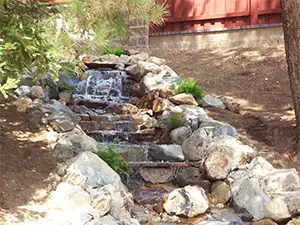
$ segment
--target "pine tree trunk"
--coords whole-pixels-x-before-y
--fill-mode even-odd
[[[296,119],[296,126],[297,144],[296,149],[299,154],[300,152],[300,0],[281,0],[282,19],[284,34],[286,54],[286,59],[288,67],[288,71],[292,96],[294,107]]]

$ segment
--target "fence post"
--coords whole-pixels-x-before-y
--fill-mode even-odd
[[[250,25],[254,25],[258,24],[258,0],[250,0]]]

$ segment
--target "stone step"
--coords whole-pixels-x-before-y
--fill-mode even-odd
[[[94,115],[82,114],[84,115],[79,115],[82,121],[88,121],[105,122],[109,122],[126,121],[134,121],[134,119],[133,115],[114,115],[108,114],[98,115]]]
[[[135,132],[139,129],[137,125],[136,125],[131,121],[127,121],[121,120],[123,121],[110,121],[108,122],[104,121],[100,122],[94,121],[82,121],[81,120],[80,125],[84,131],[89,133],[94,131],[105,130],[111,131],[130,132]]]
[[[87,134],[99,142],[113,142],[117,139],[119,141],[123,142],[127,142],[135,144],[142,142],[152,142],[159,141],[162,136],[164,132],[163,130],[159,129],[154,129],[150,130],[145,130],[138,132],[125,132],[115,131],[105,130],[89,132]]]

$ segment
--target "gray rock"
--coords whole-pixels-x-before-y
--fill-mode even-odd
[[[134,80],[138,82],[141,80],[142,76],[139,72],[139,70],[137,64],[136,64],[129,66],[125,68],[125,70],[133,79]]]
[[[120,191],[116,189],[116,188],[109,184],[101,188],[92,191],[91,195],[94,196],[100,196],[103,191],[109,194],[111,197],[110,207],[109,214],[121,224],[128,225],[140,224],[135,221],[135,220],[131,218],[131,208],[132,208],[134,204],[133,202],[133,198],[131,194],[126,192],[127,191]]]
[[[22,85],[18,87],[15,91],[15,93],[18,95],[16,96],[23,97],[30,97],[30,86]]]
[[[132,64],[136,64],[140,61],[145,61],[149,58],[149,54],[144,52],[137,54],[135,54],[130,56],[130,62],[128,63]]]
[[[176,162],[184,161],[185,159],[183,154],[182,149],[180,145],[150,145],[148,149],[148,156],[157,161],[161,161],[161,160],[165,161]]]
[[[155,64],[150,62],[139,61],[137,65],[138,65],[138,69],[140,74],[141,74],[142,77],[149,73],[155,73],[155,74],[159,72],[160,72],[161,68]]]
[[[233,192],[232,192],[234,207],[238,212],[246,212],[250,214],[255,220],[259,220],[264,218],[264,213],[266,206],[271,200],[267,194],[261,189],[259,182],[255,179],[251,179],[249,180],[247,179],[243,181],[243,182],[239,187],[238,189]]]
[[[269,173],[276,171],[275,170],[275,168],[266,160],[262,157],[255,157],[250,163],[248,169],[248,173],[249,171],[250,176],[258,179],[262,178]]]
[[[233,149],[229,147],[224,145],[220,145],[213,143],[207,148],[208,155],[204,163],[204,168],[209,178],[216,180],[225,179],[229,173],[232,167],[233,151]]]
[[[291,192],[281,195],[283,199],[284,203],[285,202],[289,209],[289,211],[293,216],[298,215],[300,214],[300,192],[298,191],[296,192]]]
[[[189,105],[182,105],[178,106],[182,109],[183,116],[184,114],[187,119],[200,119],[200,120],[204,119],[208,119],[208,117],[203,108],[199,107],[197,107]]]
[[[237,170],[230,172],[230,173],[227,178],[228,182],[229,180],[230,190],[231,188],[231,193],[237,193],[241,185],[245,180],[249,180],[249,175],[247,171],[247,170],[243,169],[245,170],[240,169],[242,170]]]
[[[177,84],[176,82],[178,81],[179,77],[172,69],[166,66],[161,66],[161,71],[157,74],[153,73],[149,73],[141,79],[140,84],[141,88],[141,92],[143,95],[150,91],[155,90],[174,91],[178,85]]]
[[[80,153],[74,158],[70,161],[67,169],[66,170],[66,174],[64,178],[65,181],[71,184],[76,185],[83,187],[89,186],[94,187],[101,187],[110,184],[116,188],[117,190],[124,191],[126,190],[125,186],[122,183],[120,178],[118,174],[106,164],[103,160],[93,153],[88,151]]]
[[[87,206],[90,205],[91,201],[90,195],[86,192],[80,187],[72,185],[68,183],[62,183],[58,184],[56,191],[52,193],[51,201],[53,201],[58,204],[59,207],[63,209],[69,209],[73,210],[78,208],[82,208]]]
[[[77,129],[72,130],[74,131],[64,133],[69,140],[70,140],[73,146],[73,147],[77,153],[84,151],[87,151],[96,152],[99,150],[97,141],[94,139],[85,134],[84,132]]]
[[[183,152],[186,158],[187,159],[193,161],[198,161],[202,159],[206,153],[206,150],[210,143],[211,143],[212,139],[207,136],[206,132],[202,129],[198,129],[187,139],[183,142],[182,146]]]
[[[292,216],[289,211],[288,207],[284,201],[280,198],[279,197],[277,198],[272,199],[272,201],[268,203],[265,209],[264,213],[266,218],[270,218],[276,221],[277,222],[282,222],[286,221],[290,218],[292,217]]]
[[[119,63],[114,67],[118,70],[125,70],[125,65],[123,63]]]
[[[298,175],[296,169],[281,169],[283,170],[278,170],[274,172],[266,174],[262,179],[260,182],[262,187],[266,192],[271,193],[289,192],[294,191],[299,191],[300,189],[300,180]]]
[[[186,186],[186,187],[174,190],[168,196],[163,206],[166,212],[170,215],[183,215],[189,217],[189,218],[194,217],[205,212],[208,209],[209,205],[204,189],[200,187],[196,186]]]
[[[119,63],[121,63],[125,65],[129,65],[130,63],[130,56],[126,55],[121,55],[119,58]]]
[[[175,172],[172,168],[158,168],[144,167],[139,169],[140,174],[143,179],[147,182],[149,182],[153,184],[166,183],[170,181],[174,178]]]
[[[46,119],[50,122],[49,123],[54,130],[61,133],[71,131],[75,128],[76,124],[74,123],[70,117],[70,116],[63,112],[55,111]]]
[[[57,98],[59,93],[58,91],[58,87],[56,83],[50,75],[46,76],[41,75],[39,76],[37,81],[35,81],[33,77],[34,77],[33,74],[31,75],[27,75],[23,77],[22,78],[19,85],[24,85],[32,87],[32,86],[37,85],[43,86],[43,87],[48,89],[49,91],[49,93],[48,94],[50,99],[55,99]]]
[[[216,130],[213,135],[214,137],[225,136],[231,136],[235,138],[239,138],[239,136],[237,130],[232,126],[228,124],[225,124],[223,125]]]
[[[176,95],[175,95],[169,98],[169,100],[175,104],[179,104],[179,105],[183,104],[188,105],[198,106],[198,104],[194,97],[190,94],[181,93]]]
[[[59,162],[65,162],[70,159],[74,157],[74,151],[73,146],[71,142],[68,138],[62,138],[60,139],[59,139],[55,146],[53,150],[53,154]]]
[[[109,54],[105,54],[107,55],[103,55],[99,57],[99,61],[104,62],[110,63],[111,64],[115,64],[119,63],[119,57],[117,55]]]
[[[216,97],[209,94],[208,94],[204,96],[203,101],[203,106],[212,107],[225,109],[226,107],[220,99]]]
[[[45,95],[44,91],[42,87],[37,85],[35,85],[31,87],[30,90],[30,96],[33,100],[36,99],[44,99]]]
[[[222,181],[217,181],[212,184],[211,197],[211,201],[214,205],[221,204],[225,205],[230,200],[231,196],[230,188],[229,185]]]
[[[192,135],[192,131],[190,127],[180,127],[175,129],[170,132],[170,136],[172,140],[173,143],[180,145],[188,138]]]

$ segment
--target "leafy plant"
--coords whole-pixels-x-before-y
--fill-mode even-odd
[[[0,0],[0,86],[1,92],[5,97],[7,91],[12,88],[12,79],[14,79],[14,83],[25,73],[32,71],[32,68],[36,68],[34,74],[35,79],[39,74],[50,74],[57,75],[60,67],[57,63],[54,48],[48,41],[46,34],[45,24],[46,20],[52,16],[55,10],[44,3],[38,3],[32,0],[26,1],[26,4],[21,1],[15,0]]]
[[[126,52],[120,48],[118,47],[114,47],[116,48],[105,48],[103,52],[101,53],[104,55],[111,54],[119,56],[127,54],[126,53]]]
[[[162,123],[166,126],[169,131],[171,131],[177,128],[182,126],[184,123],[184,118],[182,114],[180,113],[177,113],[173,114],[168,117],[162,119]]]
[[[203,90],[197,83],[193,78],[188,78],[181,80],[177,89],[176,88],[176,93],[184,93],[193,95],[197,102],[201,105],[202,103],[203,97],[205,96],[205,92]]]
[[[109,145],[105,147],[99,147],[99,151],[96,154],[103,160],[117,173],[121,176],[125,175],[129,175],[131,171],[131,169],[127,162],[125,160],[120,153],[116,150],[116,146],[114,145]]]
[[[58,34],[56,34],[58,45],[61,45],[60,49],[62,49],[66,55],[66,50],[71,50],[71,54],[81,55],[87,53],[100,54],[104,48],[105,49],[113,43],[119,43],[126,39],[129,32],[128,26],[132,21],[141,20],[151,24],[153,26],[160,25],[164,23],[163,17],[167,11],[166,3],[159,4],[154,0],[91,0],[87,1],[77,0],[73,0],[66,6],[62,5],[60,9],[61,16],[60,17],[60,30]]]
[[[0,93],[4,96],[2,97],[6,98],[8,97],[7,92],[10,90],[14,89],[18,87],[19,80],[14,78],[8,77],[5,83],[1,85],[0,86]]]

